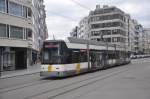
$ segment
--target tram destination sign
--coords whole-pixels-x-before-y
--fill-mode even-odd
[[[44,44],[44,47],[47,48],[55,48],[59,47],[59,44],[53,43],[48,43]]]

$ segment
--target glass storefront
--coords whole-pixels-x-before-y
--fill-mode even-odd
[[[15,70],[15,52],[11,51],[12,52],[4,52],[3,57],[3,71],[11,70]]]
[[[26,69],[27,67],[27,49],[23,48],[16,48],[12,47],[14,48],[4,47],[0,47],[0,68],[2,72],[7,71],[11,71],[15,70]]]
[[[4,70],[3,69],[3,48],[0,48],[0,71]]]

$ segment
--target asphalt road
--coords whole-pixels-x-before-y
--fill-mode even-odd
[[[131,64],[118,67],[112,68],[105,70],[95,72],[73,77],[71,77],[63,79],[44,79],[40,77],[38,73],[37,74],[22,76],[0,80],[0,99],[150,99],[150,59],[139,59],[137,60],[133,60]]]

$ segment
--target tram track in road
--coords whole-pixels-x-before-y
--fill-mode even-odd
[[[68,90],[73,88],[74,89],[72,90],[79,89],[78,87],[89,82],[90,80],[90,82],[94,80],[101,79],[105,76],[107,79],[108,75],[114,76],[112,74],[113,72],[113,74],[120,71],[121,72],[122,72],[128,68],[130,66],[126,65],[128,66],[121,66],[116,68],[112,68],[105,70],[94,72],[93,73],[89,73],[77,76],[69,77],[61,79],[49,79],[38,81],[31,83],[26,84],[21,86],[16,86],[18,87],[2,90],[0,90],[0,97],[3,97],[3,99],[35,99],[46,99],[52,96],[54,96]],[[48,94],[49,97],[45,98],[39,96],[45,96],[45,94]],[[61,90],[63,91],[58,91]],[[86,84],[85,86],[87,86]],[[65,93],[67,93],[66,91]],[[38,98],[39,97],[41,98]]]
[[[2,83],[9,82],[16,82],[14,83],[9,83],[5,84],[2,86],[0,86],[0,90],[7,89],[8,88],[15,87],[29,83],[32,83],[39,80],[40,78],[40,76],[36,76],[41,74],[37,73],[36,74],[30,75],[23,75],[19,76],[21,75],[18,76],[7,78],[0,79],[1,84]],[[27,80],[24,80],[25,79]]]
[[[128,70],[123,70],[125,71],[120,71],[111,75],[108,75],[99,79],[92,81],[82,85],[80,85],[74,88],[72,88],[66,91],[62,92],[61,92],[58,94],[50,97],[47,99],[52,99],[58,96],[60,96],[66,94],[66,93],[74,91],[78,89],[92,84],[97,82],[101,80],[107,79],[120,73],[127,71]]]
[[[33,80],[21,83],[11,85],[5,86],[0,88],[0,90],[7,89],[13,87],[21,86],[22,85],[35,82],[35,79]],[[37,79],[36,81],[38,81]]]
[[[103,76],[102,75],[98,75],[86,78],[87,79],[83,79],[69,84],[63,85],[63,86],[52,89],[39,93],[36,94],[25,98],[26,99],[52,99],[58,96],[64,95],[65,94],[69,92],[71,92],[83,87],[93,84],[99,81],[107,79],[113,76],[115,76],[119,74],[129,70],[130,69],[125,69],[123,70],[112,72]],[[47,98],[44,98],[45,97]]]
[[[49,83],[53,81],[47,80],[43,80],[39,79],[41,80],[31,81],[26,83],[22,83],[18,85],[11,87],[0,88],[0,94],[1,94],[12,91],[24,88],[36,85],[40,84]]]

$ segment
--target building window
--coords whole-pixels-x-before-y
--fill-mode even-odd
[[[112,27],[118,27],[119,26],[124,28],[125,26],[123,23],[119,22],[110,22],[108,23],[95,24],[92,24],[91,27],[93,29],[101,28]]]
[[[0,0],[0,12],[5,12],[6,7],[5,2],[5,0]]]
[[[112,42],[119,42],[119,38],[117,37],[113,37],[112,40]]]
[[[101,31],[103,35],[111,35],[111,30],[103,30]]]
[[[9,2],[10,1],[6,0],[6,12],[9,13]]]
[[[27,18],[27,7],[23,6],[23,17],[26,18]]]
[[[7,37],[7,33],[5,32],[7,32],[7,28],[5,24],[0,24],[0,37]]]
[[[92,31],[91,34],[91,36],[100,36],[101,35],[100,31]]]
[[[28,8],[28,9],[27,13],[28,11],[27,15],[28,13],[28,18],[31,18],[32,16],[32,12],[31,8]]]
[[[115,14],[111,15],[107,15],[97,16],[91,17],[91,22],[104,20],[108,20],[119,19],[123,21],[124,21],[124,17],[120,14]]]
[[[27,38],[32,38],[32,29],[27,28],[29,29],[25,30],[27,31]]]
[[[106,42],[111,42],[111,38],[104,38],[103,40]]]
[[[116,30],[112,30],[112,34],[120,34],[120,30],[118,29],[114,29]]]
[[[9,25],[7,25],[7,36],[9,39]]]
[[[10,26],[10,38],[12,38],[23,39],[23,28],[22,27]]]
[[[15,15],[21,17],[22,15],[22,6],[18,4],[11,2],[9,2],[9,13],[13,15]]]
[[[26,28],[23,28],[23,38],[24,40],[27,39],[26,34]]]

